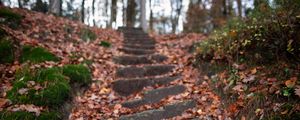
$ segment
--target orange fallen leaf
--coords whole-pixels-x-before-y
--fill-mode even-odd
[[[296,83],[297,79],[297,77],[294,77],[290,78],[290,80],[285,81],[285,85],[290,88],[294,87]]]
[[[6,99],[0,98],[0,108],[3,108],[8,102],[8,100]]]

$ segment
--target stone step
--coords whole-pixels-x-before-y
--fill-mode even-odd
[[[130,115],[122,116],[121,115],[120,120],[158,120],[170,118],[181,115],[183,112],[187,110],[196,106],[196,101],[194,100],[187,100],[189,101],[185,101],[176,103],[169,105],[167,105],[159,109],[149,110],[134,114]]]
[[[162,99],[167,97],[171,95],[176,95],[182,93],[186,90],[186,87],[182,85],[175,85],[177,86],[173,86],[164,88],[155,89],[150,91],[145,92],[142,99],[140,99],[129,101],[122,103],[122,106],[129,108],[134,108],[147,104],[151,104],[160,102]]]
[[[140,92],[144,87],[156,85],[164,85],[176,80],[180,79],[182,77],[178,75],[179,76],[175,76],[169,77],[171,76],[156,78],[145,78],[129,79],[125,80],[123,79],[114,81],[112,84],[112,86],[113,90],[117,92],[119,94],[123,96],[127,96],[134,93]]]
[[[142,77],[151,76],[162,75],[172,71],[175,67],[174,65],[146,65],[148,66],[138,67],[133,66],[131,67],[127,67],[119,68],[116,73],[116,76],[119,77],[131,78]]]
[[[156,42],[156,41],[149,39],[133,39],[129,40],[124,40],[123,43],[127,43],[138,44],[153,44],[153,46]]]
[[[114,56],[113,61],[116,63],[124,65],[130,65],[147,64],[160,63],[166,60],[167,58],[166,56],[158,54],[154,54],[152,55],[148,55],[132,56],[127,55],[125,56],[121,56],[115,57]]]
[[[156,52],[154,50],[140,49],[131,48],[123,47],[124,48],[119,48],[119,50],[127,54],[140,55],[153,54]]]
[[[148,45],[142,44],[138,44],[124,43],[123,46],[124,47],[136,49],[155,49],[155,45]]]

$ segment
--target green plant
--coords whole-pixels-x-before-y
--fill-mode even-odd
[[[5,38],[1,38],[3,39],[0,39],[0,63],[12,63],[14,59],[14,50],[12,41],[9,40]]]
[[[13,112],[7,111],[3,111],[1,112],[0,113],[0,119],[3,120],[60,120],[59,114],[55,112],[40,112],[42,113],[38,116],[34,115],[34,113],[27,112],[23,111],[17,111]]]
[[[83,85],[87,85],[91,82],[92,78],[91,77],[91,73],[88,67],[87,67],[83,65],[79,64],[80,65],[67,65],[63,66],[63,74],[69,77],[72,84],[73,83],[78,83]]]
[[[20,61],[23,62],[29,61],[33,63],[38,63],[46,61],[57,61],[60,59],[53,54],[49,52],[45,49],[40,47],[35,47],[27,45],[25,45],[24,47],[23,45]]]
[[[85,41],[94,41],[97,37],[97,35],[92,31],[89,29],[85,28],[81,30],[80,33],[80,38]]]
[[[8,98],[14,103],[28,104],[32,104],[44,106],[55,107],[59,107],[69,96],[70,87],[69,82],[66,76],[62,75],[61,69],[59,68],[49,68],[41,69],[34,71],[25,68],[22,72],[17,72],[16,79],[13,85],[13,87],[7,94]]]
[[[101,46],[106,47],[111,47],[111,43],[110,43],[106,41],[102,41],[98,44]]]
[[[22,17],[20,14],[15,13],[9,9],[5,8],[0,8],[0,18],[4,18],[4,21],[0,22],[1,23],[8,24],[9,27],[13,28],[17,28],[20,23],[21,23]]]

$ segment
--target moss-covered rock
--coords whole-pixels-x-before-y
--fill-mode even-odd
[[[72,83],[76,83],[84,85],[88,85],[91,81],[92,80],[91,76],[91,72],[90,72],[89,68],[81,64],[77,65],[67,65],[63,66],[63,74],[69,77],[70,78],[70,82]]]
[[[34,72],[27,69],[23,69],[22,71],[17,73],[16,78],[16,80],[13,85],[13,88],[8,92],[7,96],[13,103],[26,104],[32,104],[42,106],[54,107],[58,107],[63,104],[65,100],[69,97],[70,87],[69,82],[66,76],[62,75],[61,69],[59,68],[48,68],[44,69],[41,69]]]
[[[9,27],[14,28],[18,28],[19,24],[20,25],[22,18],[22,16],[21,15],[14,12],[7,8],[2,8],[4,7],[0,8],[0,18],[4,18],[4,21],[1,21],[0,23],[7,24]]]
[[[22,111],[11,112],[9,111],[4,111],[0,112],[0,119],[3,120],[60,120],[60,118],[58,114],[59,113],[51,112],[43,112],[38,116],[37,116],[33,113]]]
[[[14,49],[12,41],[9,40],[5,38],[1,38],[3,39],[0,39],[0,63],[12,63],[14,60],[14,52],[13,48]]]
[[[29,61],[33,63],[38,63],[46,61],[57,61],[60,59],[57,57],[56,56],[45,49],[40,47],[34,47],[29,45],[25,45],[24,47],[23,45],[20,61],[23,62]]]

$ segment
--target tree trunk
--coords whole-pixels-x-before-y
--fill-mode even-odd
[[[148,1],[150,2],[149,6],[150,10],[150,14],[149,27],[151,32],[152,32],[154,28],[153,27],[153,18],[154,20],[153,16],[152,5],[152,0]]]
[[[84,23],[85,17],[85,6],[84,8],[85,4],[85,0],[82,0],[81,9],[81,22]]]
[[[239,17],[241,18],[242,16],[242,4],[241,0],[237,0],[238,12]]]
[[[92,3],[92,7],[93,21],[93,26],[96,26],[95,15],[95,0],[93,0]]]
[[[137,5],[135,1],[136,0],[128,0],[128,4],[126,10],[126,26],[129,27],[134,27],[135,22],[136,18],[135,20],[136,14],[136,10],[135,10]]]
[[[18,4],[19,8],[23,8],[22,1],[20,0],[18,0]]]
[[[50,0],[49,11],[51,13],[57,15],[61,15],[62,0]]]
[[[147,31],[147,27],[146,14],[146,0],[140,0],[141,5],[140,3],[141,7],[140,5],[141,11],[141,19],[140,17],[141,21],[141,26],[144,32],[145,31],[146,32]]]
[[[175,33],[176,31],[177,25],[178,27],[179,18],[181,13],[182,5],[182,0],[177,0],[172,2],[171,0],[172,12],[172,14],[174,13],[173,11],[175,11],[175,14],[176,15],[172,15],[172,19],[172,21],[171,19],[172,23],[172,33]],[[173,2],[175,2],[176,7],[174,8]]]
[[[117,8],[117,0],[112,0],[111,3],[112,1],[111,6],[111,17],[109,27],[112,28],[112,24],[115,22],[116,22]]]

